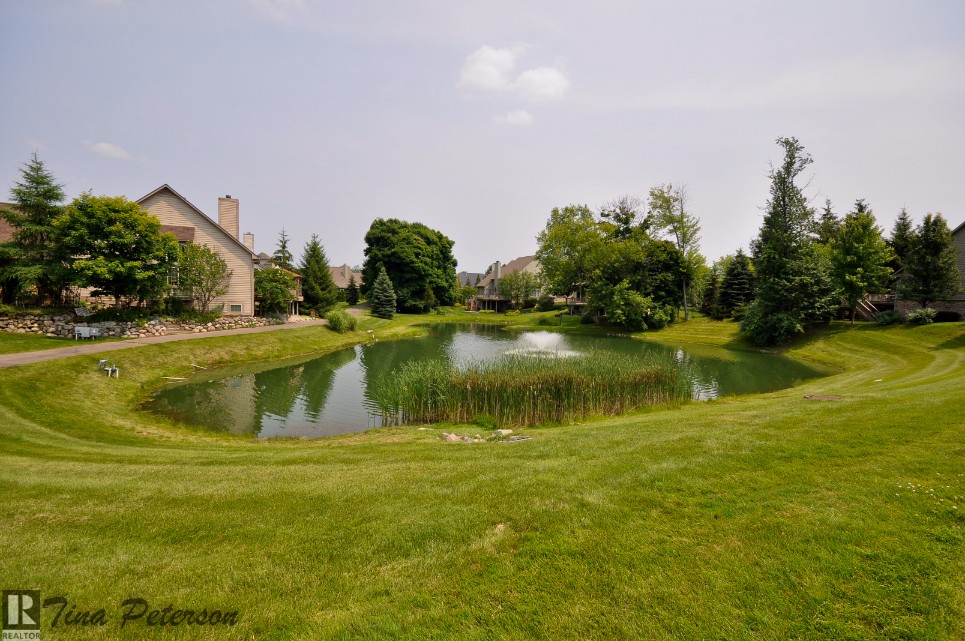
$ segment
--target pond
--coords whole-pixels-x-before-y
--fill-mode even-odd
[[[356,432],[381,425],[380,413],[370,393],[379,377],[388,376],[404,362],[419,359],[440,359],[459,365],[472,361],[491,360],[506,354],[549,354],[567,358],[595,350],[675,359],[689,375],[695,400],[705,400],[727,395],[772,391],[821,374],[801,363],[777,355],[703,346],[670,347],[622,337],[556,334],[549,332],[509,332],[492,325],[431,325],[426,336],[404,340],[376,341],[333,352],[310,360],[282,365],[272,364],[235,371],[205,372],[206,376],[161,389],[143,408],[179,421],[211,430],[262,437],[293,437],[314,438]]]

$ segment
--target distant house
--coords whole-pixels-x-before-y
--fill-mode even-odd
[[[489,271],[476,285],[477,293],[473,303],[473,309],[480,311],[484,310],[505,311],[510,305],[510,299],[499,292],[499,280],[518,271],[528,272],[538,276],[541,271],[539,263],[534,256],[522,256],[504,265],[498,261],[492,264]],[[532,293],[534,298],[539,297],[539,290]]]
[[[255,310],[254,283],[255,258],[254,251],[254,235],[246,233],[243,241],[239,239],[239,201],[229,195],[218,199],[218,222],[214,221],[165,183],[136,202],[146,211],[157,218],[161,223],[162,231],[172,233],[181,244],[193,243],[206,245],[221,257],[227,264],[232,273],[228,293],[213,300],[212,305],[216,307],[220,305],[225,315],[253,315]]]
[[[460,287],[465,287],[470,286],[475,288],[485,275],[486,274],[481,273],[461,271],[462,272],[457,273],[457,277]]]
[[[357,287],[361,287],[362,283],[362,275],[360,271],[353,270],[349,265],[344,264],[340,266],[330,266],[330,271],[332,279],[335,285],[340,291],[344,292],[348,289],[350,280],[353,276]]]

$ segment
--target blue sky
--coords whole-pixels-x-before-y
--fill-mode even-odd
[[[84,191],[137,198],[166,182],[213,217],[219,194],[240,198],[242,231],[254,232],[258,251],[272,251],[284,226],[297,256],[312,233],[319,234],[332,264],[361,264],[365,230],[376,216],[424,222],[453,238],[460,270],[483,271],[490,262],[532,253],[551,208],[577,202],[595,207],[624,194],[644,196],[652,186],[668,182],[687,184],[692,211],[702,220],[702,250],[711,260],[749,244],[759,226],[767,193],[769,163],[780,161],[777,136],[797,136],[814,158],[807,192],[818,206],[828,197],[840,215],[864,197],[887,230],[903,205],[917,221],[927,212],[943,212],[953,227],[965,217],[965,2],[782,2],[751,0],[720,2],[315,2],[311,0],[166,0],[0,0],[0,116],[0,200],[34,150],[74,197]]]

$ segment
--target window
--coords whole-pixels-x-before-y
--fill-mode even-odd
[[[239,315],[242,311],[242,305],[238,304],[233,304],[231,305],[230,306],[230,312],[233,313],[239,313]]]

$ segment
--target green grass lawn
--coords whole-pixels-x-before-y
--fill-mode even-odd
[[[4,331],[0,333],[0,354],[6,354],[69,347],[73,344],[77,344],[75,340],[71,338],[55,337],[50,337],[32,334],[18,334]]]
[[[338,335],[319,327],[142,347],[112,354],[122,368],[144,380],[109,380],[95,372],[96,355],[0,370],[0,489],[4,498],[0,532],[0,585],[41,590],[42,599],[63,594],[80,610],[107,609],[108,626],[49,629],[53,611],[44,610],[44,638],[427,639],[964,639],[965,629],[965,323],[910,327],[835,324],[802,340],[786,352],[839,372],[781,392],[724,399],[581,425],[527,429],[533,440],[518,443],[442,444],[439,429],[393,428],[316,441],[263,442],[190,431],[133,407],[164,376],[184,376],[194,363],[204,366],[303,356],[365,339],[370,328],[380,340],[415,332],[418,319],[365,320],[357,334]],[[238,610],[237,626],[148,628],[143,619],[120,628],[121,602],[131,596],[145,598],[151,607]],[[696,319],[641,339],[740,346],[734,324]],[[807,399],[804,395],[834,395],[840,400]]]

